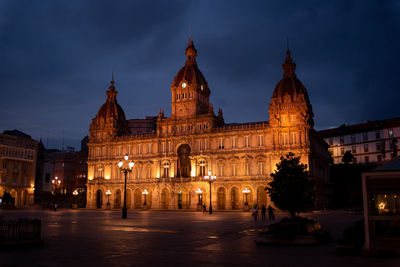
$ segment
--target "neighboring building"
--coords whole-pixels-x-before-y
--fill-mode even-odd
[[[370,253],[381,255],[384,253],[388,255],[400,255],[400,234],[399,230],[400,224],[400,157],[399,157],[379,167],[371,172],[362,173],[362,182],[365,232],[365,249]]]
[[[38,197],[43,196],[42,203],[44,205],[50,201],[54,201],[49,195],[50,192],[64,195],[65,197],[61,199],[66,204],[72,200],[71,195],[76,189],[79,194],[78,196],[74,196],[72,197],[78,199],[79,207],[84,207],[86,200],[87,167],[88,151],[87,142],[89,141],[87,136],[81,140],[81,151],[74,152],[74,148],[68,146],[66,151],[62,151],[55,149],[51,149],[45,150],[45,154],[40,179],[39,179],[41,187],[39,188]],[[51,182],[56,179],[59,180],[60,184]]]
[[[329,150],[331,151],[335,164],[340,164],[343,156],[346,151],[351,151],[355,158],[356,163],[362,164],[373,163],[378,163],[389,160],[397,156],[398,142],[400,135],[400,118],[395,118],[386,120],[370,121],[354,125],[343,125],[337,128],[322,130],[317,133],[330,145]]]
[[[29,136],[17,130],[10,131],[4,131],[4,133],[0,135],[0,198],[7,192],[14,198],[14,205],[17,207],[26,207],[34,204],[35,177],[36,171],[36,162],[37,158],[38,142],[34,140]]]
[[[117,102],[117,94],[113,79],[107,93],[107,100],[101,107],[90,126],[88,170],[88,183],[87,208],[104,208],[107,201],[106,192],[111,191],[110,201],[113,208],[121,207],[124,185],[124,177],[116,164],[127,154],[135,163],[132,172],[128,174],[127,185],[127,207],[132,208],[141,208],[143,204],[143,190],[148,190],[147,206],[156,209],[195,209],[200,198],[208,207],[210,192],[208,183],[203,179],[210,169],[218,177],[212,185],[212,200],[214,209],[219,210],[242,209],[244,205],[243,189],[248,188],[250,192],[247,197],[250,206],[255,203],[264,204],[272,204],[264,189],[281,157],[291,151],[301,158],[301,162],[307,164],[316,182],[317,193],[316,200],[316,207],[327,204],[327,144],[317,136],[313,128],[313,114],[307,91],[295,73],[295,65],[288,50],[283,66],[284,72],[283,77],[274,90],[269,107],[270,120],[258,122],[225,124],[221,110],[215,116],[213,106],[209,101],[211,91],[205,78],[198,68],[196,60],[197,52],[191,39],[186,50],[186,63],[172,81],[171,117],[166,118],[161,110],[157,118],[148,117],[144,120],[126,120],[124,111]],[[201,189],[201,197],[196,196]]]
[[[88,138],[86,135],[81,142],[81,151],[75,152],[73,147],[67,147],[67,150],[63,151],[52,149],[46,150],[42,175],[40,180],[42,185],[41,190],[44,192],[51,192],[56,187],[52,184],[52,180],[56,177],[62,182],[57,188],[62,190],[63,194],[71,193],[77,188],[81,193],[86,192],[88,148],[87,146]]]

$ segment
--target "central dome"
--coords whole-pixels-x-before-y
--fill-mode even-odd
[[[188,83],[188,85],[194,85],[196,84],[205,87],[203,88],[208,90],[208,84],[202,73],[199,69],[197,65],[196,59],[197,55],[197,51],[194,46],[193,41],[189,38],[189,43],[186,49],[186,53],[187,59],[185,64],[179,71],[172,82],[172,86],[178,86],[183,81]]]

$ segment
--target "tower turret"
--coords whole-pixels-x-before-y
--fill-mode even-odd
[[[208,113],[210,108],[209,98],[210,92],[207,82],[202,73],[199,69],[196,61],[197,55],[197,51],[192,40],[190,39],[185,53],[187,58],[184,66],[179,70],[172,83],[171,88],[172,98],[171,109],[172,107],[171,117],[178,118],[183,118],[194,117],[197,115]]]

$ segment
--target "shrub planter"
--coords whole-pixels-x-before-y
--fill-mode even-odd
[[[320,224],[310,219],[298,217],[292,218],[294,219],[285,218],[281,221],[277,223],[269,225],[267,228],[267,231],[260,233],[256,239],[256,243],[260,245],[287,245],[302,246],[317,245],[327,241],[329,238],[329,233],[320,226]]]

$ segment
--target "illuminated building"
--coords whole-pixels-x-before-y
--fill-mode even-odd
[[[38,145],[38,142],[34,140],[29,136],[17,130],[10,131],[6,131],[0,135],[0,197],[4,197],[4,193],[10,193],[14,200],[14,207],[26,207],[34,204],[35,177]]]
[[[213,105],[208,101],[211,91],[207,81],[199,69],[196,59],[197,51],[191,39],[186,50],[186,61],[173,80],[171,87],[171,116],[166,118],[160,109],[158,117],[148,117],[144,120],[126,120],[124,111],[117,102],[117,93],[113,79],[107,93],[107,100],[101,107],[90,125],[88,171],[87,208],[105,208],[107,190],[111,191],[110,201],[113,208],[121,207],[124,183],[124,178],[117,165],[126,153],[135,163],[132,172],[128,174],[127,197],[127,208],[141,208],[144,202],[143,191],[147,190],[147,207],[154,209],[196,209],[199,197],[209,207],[209,187],[204,178],[210,169],[217,177],[211,188],[214,210],[240,209],[244,207],[245,198],[242,192],[244,188],[248,188],[247,200],[250,207],[255,203],[273,205],[265,191],[269,176],[282,156],[290,151],[301,157],[301,162],[308,164],[316,182],[317,193],[316,206],[325,205],[327,174],[327,144],[317,136],[313,128],[313,114],[307,91],[295,73],[295,65],[288,50],[283,66],[284,74],[274,91],[269,106],[270,120],[250,123],[225,123],[221,108],[215,116]],[[203,192],[200,197],[196,192]]]
[[[318,132],[323,139],[328,143],[335,164],[341,163],[343,156],[346,151],[351,151],[355,159],[355,163],[362,164],[375,163],[379,163],[390,160],[397,156],[398,145],[398,140],[400,137],[400,118],[393,118],[391,119],[373,121],[352,125],[343,125],[337,128],[322,130]]]

